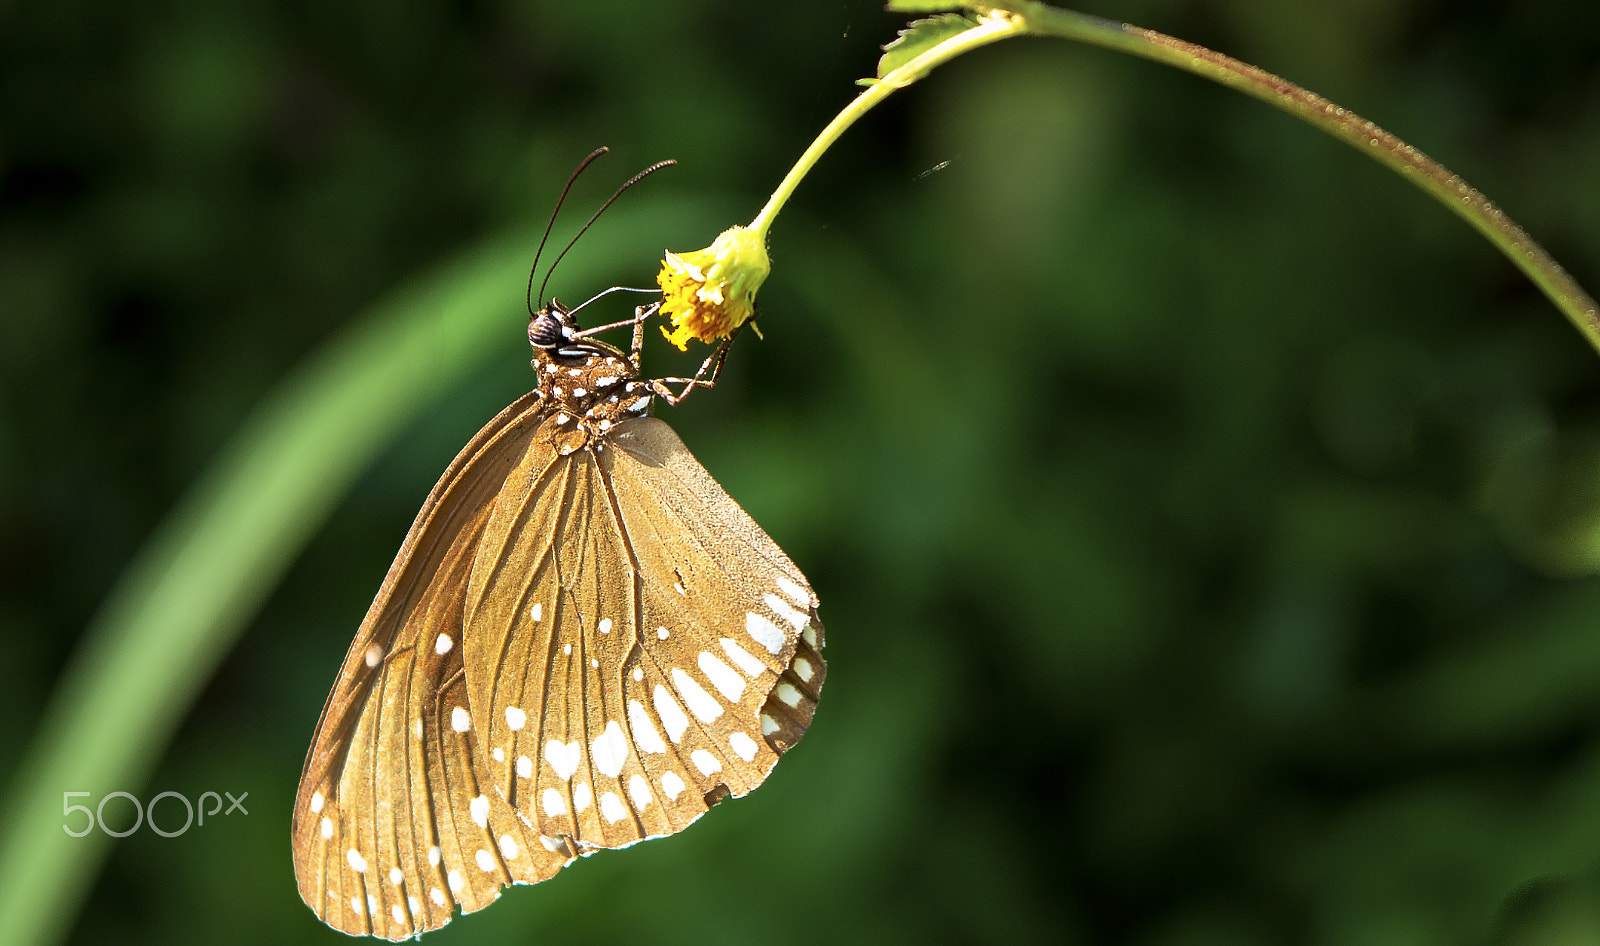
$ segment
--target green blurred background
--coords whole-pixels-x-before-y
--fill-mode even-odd
[[[1062,42],[1027,41],[981,50],[889,101],[830,152],[775,227],[760,340],[742,337],[719,389],[660,413],[812,579],[829,629],[830,681],[812,732],[760,790],[671,839],[593,858],[428,937],[430,943],[996,942],[1178,944],[1600,944],[1600,582],[1600,374],[1595,354],[1513,267],[1451,214],[1367,159],[1264,105],[1160,66]],[[627,265],[552,284],[569,303],[612,283],[649,285],[663,244],[692,250],[753,213],[812,136],[851,95],[900,21],[868,3],[66,2],[0,6],[0,649],[5,670],[0,786],[13,777],[53,687],[100,602],[158,524],[277,382],[398,285],[539,226],[573,163],[596,144],[614,148],[576,192],[585,210],[638,166],[679,158],[591,238]],[[503,285],[503,333],[391,440],[279,584],[132,793],[249,791],[249,812],[169,840],[143,830],[116,844],[87,887],[70,943],[339,942],[298,900],[289,859],[288,812],[307,743],[342,654],[423,496],[459,446],[529,384],[520,280]],[[1600,5],[1562,2],[1104,0],[1087,11],[1177,34],[1274,70],[1392,129],[1498,200],[1592,290],[1600,287]]]

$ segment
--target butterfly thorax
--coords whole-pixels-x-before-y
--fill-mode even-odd
[[[540,436],[549,438],[563,456],[580,449],[601,450],[609,431],[625,419],[647,415],[653,394],[647,383],[638,380],[638,374],[628,357],[613,347],[600,342],[581,340],[548,349],[535,347],[532,364],[537,373],[537,392],[541,399],[543,419]]]

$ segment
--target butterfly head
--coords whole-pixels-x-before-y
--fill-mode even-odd
[[[573,340],[573,336],[577,329],[574,317],[558,300],[552,298],[550,304],[536,312],[530,319],[528,330],[528,337],[530,345],[537,349],[552,351]]]

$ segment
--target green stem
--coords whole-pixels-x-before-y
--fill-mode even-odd
[[[1276,75],[1223,54],[1164,34],[1028,0],[956,0],[951,6],[961,5],[981,16],[979,24],[927,50],[877,81],[839,113],[802,155],[749,227],[762,236],[805,174],[850,125],[895,90],[916,81],[937,66],[968,51],[1012,36],[1033,35],[1076,40],[1165,63],[1249,94],[1339,138],[1415,183],[1486,237],[1545,293],[1594,347],[1600,352],[1600,306],[1540,245],[1483,194],[1431,158],[1370,121]]]
[[[968,51],[1024,32],[1025,24],[1010,17],[987,18],[978,25],[928,49],[881,78],[859,95],[828,124],[796,162],[748,228],[763,237],[778,212],[820,157],[854,122],[897,89],[913,83],[933,68]]]
[[[1333,135],[1406,177],[1470,224],[1525,273],[1573,323],[1596,350],[1600,350],[1600,309],[1593,298],[1527,233],[1481,193],[1434,160],[1368,120],[1274,74],[1206,48],[1161,33],[1024,0],[971,3],[974,11],[1007,13],[1025,22],[1027,34],[1079,40],[1174,66],[1258,98]]]

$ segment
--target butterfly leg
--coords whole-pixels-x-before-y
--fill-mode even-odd
[[[714,351],[705,360],[692,378],[671,377],[654,379],[649,382],[652,392],[666,400],[669,404],[676,406],[695,388],[713,388],[720,374],[730,346],[740,329],[735,329],[732,335],[722,341]],[[668,384],[681,384],[680,391],[673,393]]]
[[[633,322],[633,331],[630,348],[630,359],[633,369],[637,374],[641,369],[641,357],[643,342],[644,323],[658,312],[661,306],[660,301],[643,306],[636,307]]]

